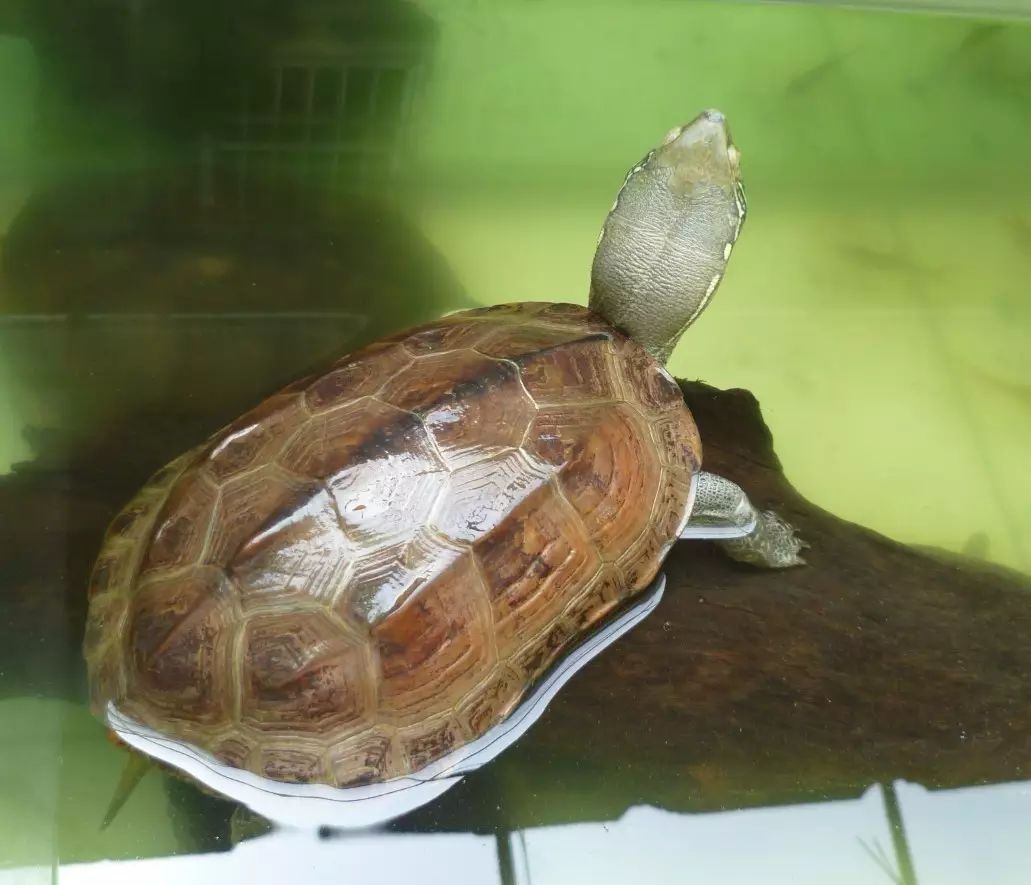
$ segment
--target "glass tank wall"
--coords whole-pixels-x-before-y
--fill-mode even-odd
[[[636,787],[623,805],[620,767],[599,772],[590,792],[568,784],[574,753],[534,771],[498,765],[477,795],[515,812],[510,830],[466,833],[423,816],[416,827],[334,841],[296,833],[247,841],[231,854],[227,810],[170,777],[151,772],[109,827],[100,828],[124,760],[87,711],[79,656],[85,578],[105,521],[150,472],[312,365],[389,332],[463,307],[523,300],[586,301],[592,257],[601,225],[627,170],[671,129],[709,106],[724,111],[740,151],[750,213],[717,297],[683,339],[669,366],[676,376],[754,393],[790,483],[815,505],[909,545],[943,549],[1017,572],[1031,571],[1031,298],[1031,27],[1021,4],[841,8],[826,4],[429,0],[402,2],[159,3],[146,0],[0,1],[0,581],[0,882],[220,880],[360,870],[364,881],[485,882],[757,881],[772,882],[1023,882],[1031,793],[1019,783],[932,794],[917,784],[875,785],[846,798],[836,792],[689,813]],[[697,765],[689,791],[720,775]]]

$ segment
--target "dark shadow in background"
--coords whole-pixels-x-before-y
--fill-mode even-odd
[[[404,211],[415,186],[409,150],[413,116],[438,38],[434,21],[405,1],[227,0],[27,0],[3,8],[0,26],[26,37],[35,48],[41,87],[36,103],[33,193],[5,236],[0,281],[0,318],[8,317],[5,354],[41,402],[60,413],[67,441],[74,446],[139,413],[180,416],[189,423],[226,420],[303,369],[389,331],[467,303],[454,274]],[[64,326],[42,330],[32,325],[60,319]]]
[[[17,28],[35,46],[42,87],[37,103],[35,191],[4,242],[5,285],[0,310],[8,314],[178,311],[356,310],[372,314],[367,331],[376,333],[402,316],[435,312],[461,294],[446,267],[393,202],[398,190],[412,181],[407,165],[413,113],[425,81],[437,34],[431,19],[404,2],[248,2],[182,0],[174,5],[146,0],[34,1],[23,9]]]

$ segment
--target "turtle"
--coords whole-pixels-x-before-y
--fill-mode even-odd
[[[93,710],[122,744],[271,820],[293,825],[367,828],[429,802],[519,739],[574,673],[655,609],[663,592],[662,560],[680,538],[711,538],[736,560],[769,569],[800,565],[802,541],[776,512],[758,510],[733,481],[701,470],[702,442],[678,384],[664,366],[674,347],[717,290],[747,212],[738,155],[723,114],[711,109],[673,130],[629,172],[602,229],[593,263],[588,304],[535,301],[462,310],[374,342],[285,387],[156,473],[110,525],[92,573],[84,648]]]

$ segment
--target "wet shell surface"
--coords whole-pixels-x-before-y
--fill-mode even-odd
[[[652,581],[688,516],[692,483],[702,455],[695,427],[676,382],[637,344],[579,306],[530,302],[465,312],[368,346],[270,398],[155,475],[111,525],[93,573],[85,648],[95,710],[113,708],[147,728],[198,748],[228,766],[276,781],[348,787],[407,776],[480,737],[507,717],[548,669]]]

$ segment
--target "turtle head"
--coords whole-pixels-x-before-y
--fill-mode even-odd
[[[740,176],[739,157],[722,113],[709,109],[687,124],[671,131],[661,144],[630,170],[603,228],[593,263],[589,306],[637,340],[659,360],[665,362],[682,334],[709,302],[720,282],[745,217],[746,205]]]

